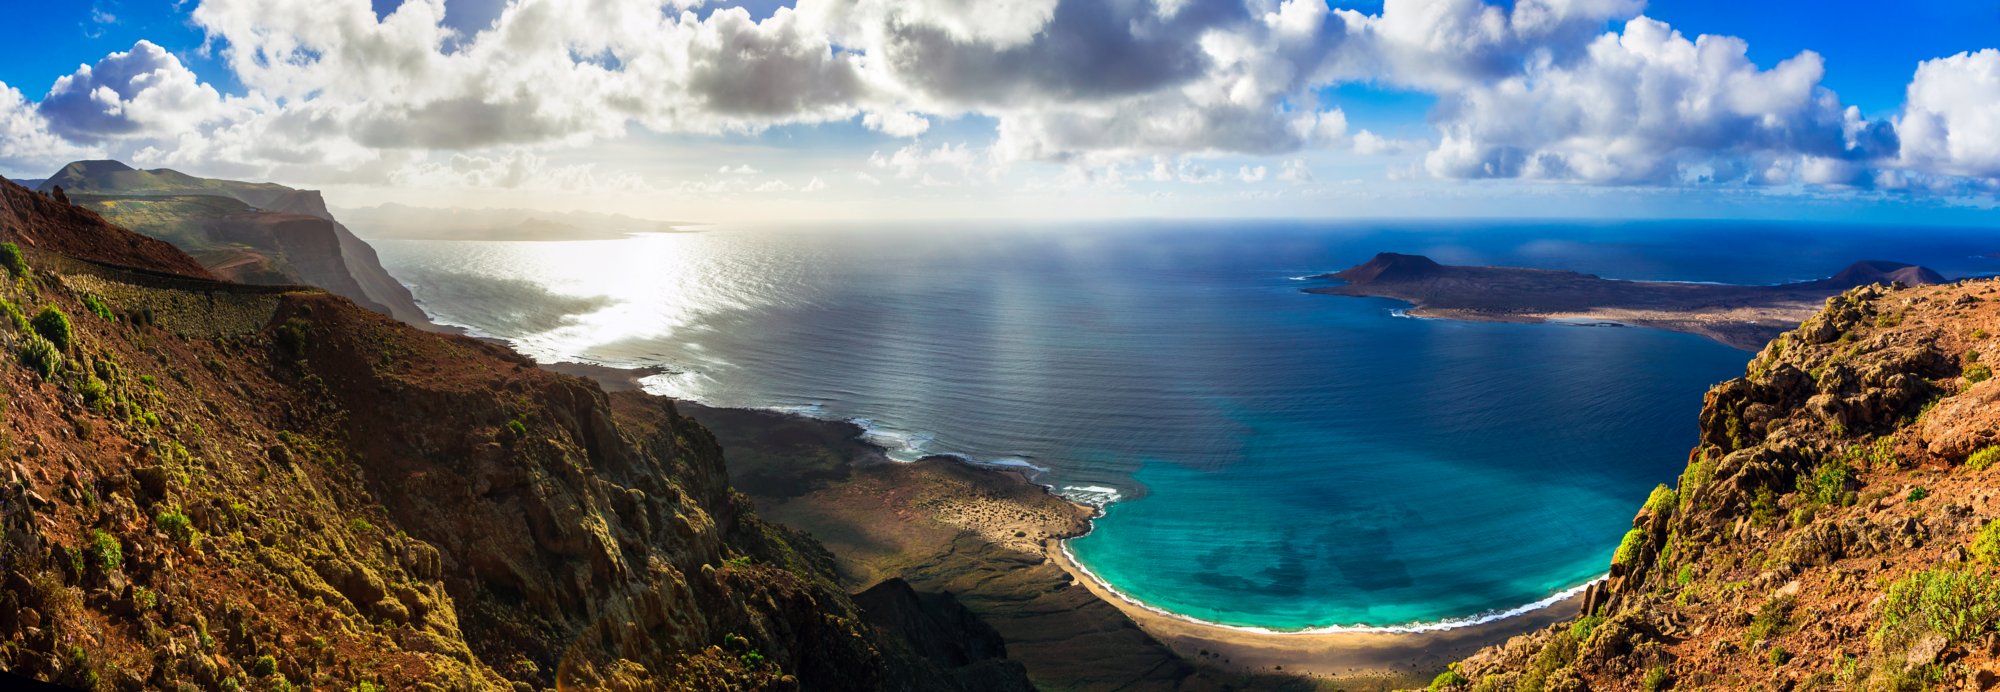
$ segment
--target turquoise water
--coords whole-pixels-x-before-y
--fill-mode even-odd
[[[726,406],[771,407],[861,421],[902,459],[937,453],[1036,469],[1038,480],[1076,498],[1111,502],[1091,535],[1071,542],[1078,560],[1123,592],[1153,606],[1204,620],[1277,629],[1403,625],[1469,618],[1534,602],[1597,577],[1646,491],[1676,476],[1694,439],[1701,396],[1709,385],[1740,373],[1749,354],[1689,335],[1626,328],[1483,324],[1401,318],[1393,301],[1304,295],[1301,276],[1351,266],[1382,250],[1428,254],[1445,262],[1559,267],[1624,278],[1767,283],[1821,277],[1861,257],[1924,262],[1951,275],[1992,271],[1981,237],[1895,229],[1727,224],[1357,224],[1152,222],[1069,226],[725,229],[607,241],[541,243],[379,242],[384,262],[439,319],[510,339],[535,357],[671,367],[678,372],[648,381],[655,391]]]

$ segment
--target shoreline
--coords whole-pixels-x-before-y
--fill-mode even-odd
[[[1584,590],[1598,579],[1532,603],[1462,618],[1389,626],[1340,626],[1290,631],[1209,622],[1144,603],[1109,585],[1070,555],[1066,541],[1090,533],[1104,508],[1068,497],[1055,488],[1036,481],[1022,465],[983,463],[959,454],[927,454],[917,461],[939,460],[992,473],[1009,483],[1029,486],[1051,498],[1090,511],[1083,532],[1040,542],[1036,552],[1098,600],[1116,609],[1141,629],[1190,662],[1227,671],[1260,674],[1277,674],[1387,686],[1425,683],[1445,666],[1488,646],[1576,617]],[[645,391],[639,382],[648,372],[604,366],[579,367],[572,363],[553,363],[542,367],[589,378],[611,388]],[[817,424],[861,427],[855,422],[813,416],[796,408],[769,407],[740,409]],[[917,464],[892,459],[884,446],[858,433],[853,442],[872,448],[892,464]],[[719,409],[696,400],[673,399],[711,409]]]

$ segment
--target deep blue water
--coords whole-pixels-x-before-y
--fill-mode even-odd
[[[383,261],[439,319],[506,338],[540,358],[670,366],[680,372],[654,381],[657,390],[721,405],[779,407],[869,422],[877,439],[907,458],[936,452],[1042,468],[1041,480],[1076,497],[1117,498],[1091,535],[1071,542],[1075,556],[1117,588],[1151,605],[1206,620],[1283,629],[1431,622],[1514,608],[1597,577],[1647,490],[1676,476],[1694,439],[1701,396],[1710,384],[1740,374],[1749,354],[1689,335],[1625,328],[1484,324],[1397,318],[1393,301],[1304,295],[1301,276],[1350,266],[1384,250],[1427,254],[1444,262],[1567,268],[1620,278],[1769,283],[1822,277],[1859,258],[1923,262],[1952,276],[1995,271],[1996,262],[1974,256],[2000,249],[1974,232],[1699,222],[1629,224],[1131,222],[1066,226],[731,229],[606,241],[535,243],[379,241]]]

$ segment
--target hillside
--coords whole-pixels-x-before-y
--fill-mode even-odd
[[[616,689],[1025,690],[1026,680],[987,627],[954,601],[888,585],[863,595],[866,611],[838,587],[817,543],[759,519],[728,481],[716,439],[665,400],[632,393],[608,396],[590,382],[544,370],[506,349],[467,338],[422,332],[315,289],[218,283],[189,257],[57,201],[0,181],[0,234],[23,249],[1,283],[0,408],[0,669],[81,688],[347,689],[611,687]]]
[[[116,161],[82,161],[69,164],[39,186],[46,191],[60,187],[76,203],[104,215],[111,222],[175,244],[224,278],[245,283],[307,284],[324,288],[371,309],[412,324],[429,325],[428,319],[405,288],[382,268],[374,249],[333,218],[319,193],[272,184],[200,178],[167,169],[137,170]]]
[[[1467,320],[1631,325],[1695,333],[1752,352],[1812,314],[1826,297],[1858,286],[1878,284],[1930,285],[1946,281],[1938,272],[1919,266],[1883,261],[1859,261],[1825,279],[1767,286],[1607,279],[1579,272],[1515,267],[1442,265],[1424,256],[1382,252],[1361,265],[1313,278],[1342,280],[1344,284],[1304,289],[1309,293],[1398,299],[1413,304],[1412,315]]]
[[[2000,349],[2000,282],[1981,280],[1941,286],[1854,289],[1828,300],[1820,312],[1763,348],[1741,377],[1712,388],[1700,416],[1701,439],[1676,487],[1661,486],[1643,503],[1610,568],[1610,579],[1588,593],[1583,618],[1482,652],[1439,680],[1441,688],[1494,690],[1733,689],[1991,689],[2000,677],[2000,492],[2000,386],[1989,363]]]

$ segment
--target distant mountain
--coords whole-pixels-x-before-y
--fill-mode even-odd
[[[33,189],[39,188],[45,179],[23,179],[21,180],[13,180],[16,184],[26,188]]]
[[[1920,266],[1895,262],[1875,260],[1867,260],[1854,263],[1833,276],[1823,280],[1805,283],[1809,286],[1843,289],[1875,284],[1891,285],[1898,283],[1908,286],[1932,285],[1946,283],[1947,279],[1933,270]]]
[[[305,283],[325,288],[368,308],[423,327],[431,324],[406,288],[383,268],[374,249],[333,218],[319,192],[273,184],[202,178],[167,169],[139,170],[117,161],[101,160],[71,162],[36,187],[45,192],[61,186],[74,202],[105,215],[112,222],[173,243],[225,278],[252,283]]]

